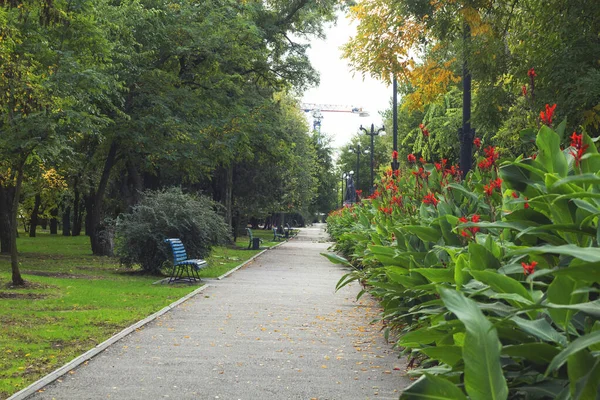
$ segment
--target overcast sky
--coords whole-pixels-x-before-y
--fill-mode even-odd
[[[301,101],[309,103],[344,105],[361,107],[370,113],[370,117],[360,117],[356,114],[346,113],[323,113],[321,132],[330,135],[332,139],[332,146],[336,148],[349,142],[352,136],[356,135],[360,124],[368,128],[373,122],[376,126],[381,126],[382,119],[379,113],[388,108],[392,94],[392,89],[380,81],[375,80],[367,76],[364,80],[361,74],[353,74],[346,60],[342,59],[340,47],[348,41],[349,37],[354,36],[356,29],[345,16],[340,16],[335,26],[331,25],[326,31],[328,37],[324,40],[316,40],[311,42],[311,48],[308,53],[312,64],[320,74],[320,86],[306,91]],[[308,120],[312,123],[310,116]]]

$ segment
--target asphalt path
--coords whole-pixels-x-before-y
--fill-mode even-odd
[[[302,230],[297,237],[282,245],[265,253],[224,280],[207,282],[209,288],[113,345],[92,359],[36,393],[29,399],[257,399],[398,399],[401,389],[411,383],[405,376],[406,361],[384,340],[380,324],[370,324],[379,311],[374,300],[364,297],[355,301],[360,288],[356,282],[335,293],[335,284],[347,270],[331,263],[321,255],[330,244],[321,224]]]

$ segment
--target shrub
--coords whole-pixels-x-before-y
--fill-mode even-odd
[[[216,212],[217,204],[205,197],[188,194],[184,194],[178,187],[162,191],[147,191],[138,205],[134,207],[131,213],[121,214],[117,220],[116,233],[116,254],[120,257],[120,261],[127,266],[138,264],[146,271],[153,272],[159,272],[164,262],[171,259],[172,255],[168,244],[163,241],[167,238],[180,238],[185,246],[189,258],[204,258],[208,256],[212,246],[225,243],[228,238],[228,227],[221,215]]]

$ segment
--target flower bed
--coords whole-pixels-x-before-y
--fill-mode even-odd
[[[564,139],[565,122],[553,130],[544,124],[538,132],[523,132],[535,141],[536,152],[530,157],[503,161],[494,147],[479,149],[480,141],[474,143],[478,150],[477,168],[463,180],[457,167],[448,165],[446,160],[430,164],[409,154],[409,168],[386,172],[372,196],[351,207],[335,211],[328,218],[328,230],[336,242],[334,249],[346,256],[327,255],[331,260],[352,266],[353,270],[339,281],[338,288],[358,279],[368,291],[379,298],[384,309],[382,317],[388,333],[397,336],[397,345],[409,356],[414,367],[409,373],[421,376],[400,398],[497,399],[515,398],[532,399],[552,398],[596,399],[600,379],[600,229],[598,223],[600,212],[600,157],[595,142],[583,132]],[[551,106],[543,116],[551,120]]]

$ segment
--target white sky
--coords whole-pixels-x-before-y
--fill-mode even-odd
[[[369,128],[373,122],[377,128],[383,123],[380,113],[389,107],[393,89],[382,82],[368,76],[363,80],[362,74],[358,73],[353,75],[347,61],[341,57],[340,47],[347,42],[349,38],[355,34],[356,24],[351,25],[349,19],[342,15],[338,19],[337,25],[329,27],[326,31],[326,40],[315,40],[311,42],[311,48],[308,52],[312,65],[320,74],[320,85],[305,92],[301,102],[308,103],[346,105],[360,107],[369,112],[370,117],[360,117],[356,114],[348,113],[336,113],[324,112],[321,127],[321,132],[328,135],[332,138],[332,147],[337,148],[349,142],[352,136],[356,135],[360,125]],[[312,118],[307,114],[309,122],[312,127]]]

